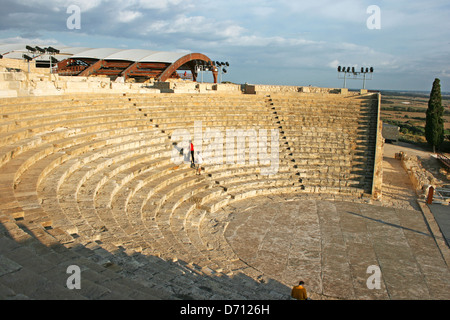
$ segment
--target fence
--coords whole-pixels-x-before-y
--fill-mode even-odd
[[[448,170],[450,170],[450,159],[448,157],[441,153],[438,153],[437,156],[438,159],[444,167]]]
[[[450,184],[449,186],[445,186],[445,188],[442,187],[438,188],[430,187],[428,192],[427,201],[428,204],[431,204],[436,201],[441,202],[449,202],[450,200]]]

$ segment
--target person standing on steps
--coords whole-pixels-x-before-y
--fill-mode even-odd
[[[304,285],[304,281],[299,281],[299,285],[292,288],[291,295],[292,298],[298,300],[310,300],[307,295],[307,292],[303,285]]]
[[[197,165],[197,170],[196,174],[201,175],[201,169],[202,171],[201,164],[203,163],[203,159],[200,153],[200,151],[197,151],[196,162],[198,166]]]
[[[195,166],[194,151],[194,146],[191,140],[189,141],[190,145],[191,159],[191,167],[194,168]]]

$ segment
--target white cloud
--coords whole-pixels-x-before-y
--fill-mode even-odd
[[[412,75],[412,69],[423,75],[448,75],[450,40],[450,6],[447,0],[430,0],[425,5],[418,1],[400,0],[396,1],[346,0],[341,1],[325,0],[305,1],[275,0],[127,0],[2,0],[2,9],[0,13],[0,34],[14,42],[42,41],[44,45],[56,41],[103,46],[127,47],[172,50],[179,49],[204,53],[222,59],[232,59],[246,67],[259,64],[265,68],[280,70],[280,76],[294,71],[298,74],[313,68],[315,72],[311,76],[321,73],[328,74],[339,65],[354,66],[374,66],[378,74],[385,73],[397,78],[402,74]],[[78,32],[69,32],[66,27],[66,9],[71,3],[81,7],[82,29]],[[381,30],[367,30],[367,6],[377,4],[381,10]]]
[[[366,1],[354,0],[344,0],[340,1],[328,0],[304,1],[280,0],[279,2],[283,9],[287,10],[288,13],[292,15],[299,15],[299,17],[313,16],[322,21],[325,17],[330,23],[330,19],[343,22],[350,21],[359,21],[367,19],[366,10],[368,6],[363,3]]]
[[[257,6],[250,8],[250,12],[255,16],[262,18],[266,18],[268,19],[275,14],[276,10],[275,8],[265,5],[257,5]]]
[[[128,23],[138,18],[142,17],[142,13],[137,11],[132,11],[124,10],[126,11],[121,11],[118,16],[119,23],[120,22]]]
[[[57,12],[61,11],[65,11],[65,9],[71,5],[76,5],[80,7],[81,11],[85,12],[97,7],[101,5],[105,1],[101,0],[48,0],[44,1],[40,0],[16,0],[15,2],[19,4],[33,8],[40,8],[45,7]],[[60,9],[63,8],[64,10]]]
[[[180,0],[139,0],[138,3],[139,7],[145,9],[168,9],[169,7],[176,6],[181,4],[186,1]]]
[[[292,38],[287,38],[280,36],[265,37],[263,36],[251,35],[243,34],[243,31],[238,33],[232,34],[226,40],[226,44],[230,46],[243,47],[277,47],[281,50],[288,47],[321,45],[324,43],[320,41],[313,41],[304,39]]]
[[[15,37],[5,38],[0,40],[1,43],[6,44],[25,44],[32,43],[36,45],[62,45],[62,43],[55,39],[47,39],[35,38],[25,38],[21,36],[17,36]]]
[[[327,64],[327,66],[334,69],[338,69],[336,68],[340,65],[339,60],[334,60]]]
[[[240,35],[245,29],[229,21],[218,21],[202,16],[187,16],[183,14],[177,16],[172,20],[159,20],[150,22],[146,27],[142,28],[142,34],[144,35],[152,33],[163,34],[179,34],[188,35],[188,37],[203,38],[215,41],[216,38],[225,39],[232,38]]]

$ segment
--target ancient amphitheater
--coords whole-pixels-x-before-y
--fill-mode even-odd
[[[252,87],[256,94],[245,94],[238,86],[202,85],[189,89],[171,84],[172,93],[160,93],[160,89],[138,88],[133,84],[114,84],[102,79],[74,83],[54,76],[37,76],[32,81],[21,73],[3,72],[2,90],[19,96],[1,98],[0,153],[0,299],[289,299],[290,287],[304,278],[314,299],[448,299],[450,279],[448,268],[420,212],[375,204],[381,196],[382,144],[379,127],[379,97],[377,93],[349,93],[339,90],[308,88]],[[258,139],[259,159],[251,160],[252,140],[247,138],[242,161],[203,164],[204,170],[200,176],[178,152],[181,142],[173,138],[181,131],[203,144],[203,150],[226,150],[226,133],[231,129],[240,132],[267,132],[267,139]],[[381,288],[369,290],[367,268],[372,265],[379,266],[382,272]],[[81,288],[70,290],[67,286],[70,265],[81,269]],[[271,154],[271,150],[278,150],[276,157],[262,158],[263,153]],[[263,171],[275,165],[277,170],[266,175]],[[278,132],[278,140],[269,133]]]

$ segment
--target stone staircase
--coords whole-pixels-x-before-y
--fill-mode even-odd
[[[274,119],[279,126],[282,134],[284,152],[290,157],[290,164],[304,184],[306,191],[315,193],[348,194],[355,197],[361,197],[371,193],[376,142],[376,128],[377,106],[373,96],[357,97],[345,97],[307,94],[294,96],[286,95],[272,95],[267,102],[273,111]]]
[[[338,191],[352,197],[368,192],[370,160],[361,159],[360,154],[371,151],[371,109],[367,100],[343,99],[331,107],[339,110],[338,114],[319,119],[298,110],[299,98],[287,98],[244,95],[134,94],[104,94],[106,95],[60,96],[0,99],[0,284],[0,299],[45,299],[49,298],[80,299],[287,299],[291,288],[272,279],[241,261],[232,250],[224,236],[228,218],[220,209],[239,200],[258,195]],[[278,171],[270,175],[261,175],[262,168],[269,166],[261,159],[253,160],[249,151],[242,154],[243,163],[205,163],[203,175],[197,175],[186,161],[175,165],[173,135],[182,129],[194,137],[199,134],[194,125],[200,121],[203,138],[209,139],[209,147],[214,150],[226,150],[226,133],[230,128],[244,132],[280,129]],[[70,290],[66,287],[67,269],[71,264],[81,267],[81,290]],[[333,166],[318,154],[332,154]],[[260,147],[269,150],[274,142],[270,138]],[[245,150],[257,147],[248,139]],[[311,98],[309,110],[320,103]],[[344,114],[352,108],[358,110],[345,118]],[[220,133],[210,140],[208,133]],[[337,142],[325,145],[333,137]],[[333,178],[325,178],[335,170]],[[346,182],[351,176],[352,184]],[[328,171],[321,171],[327,165]]]

